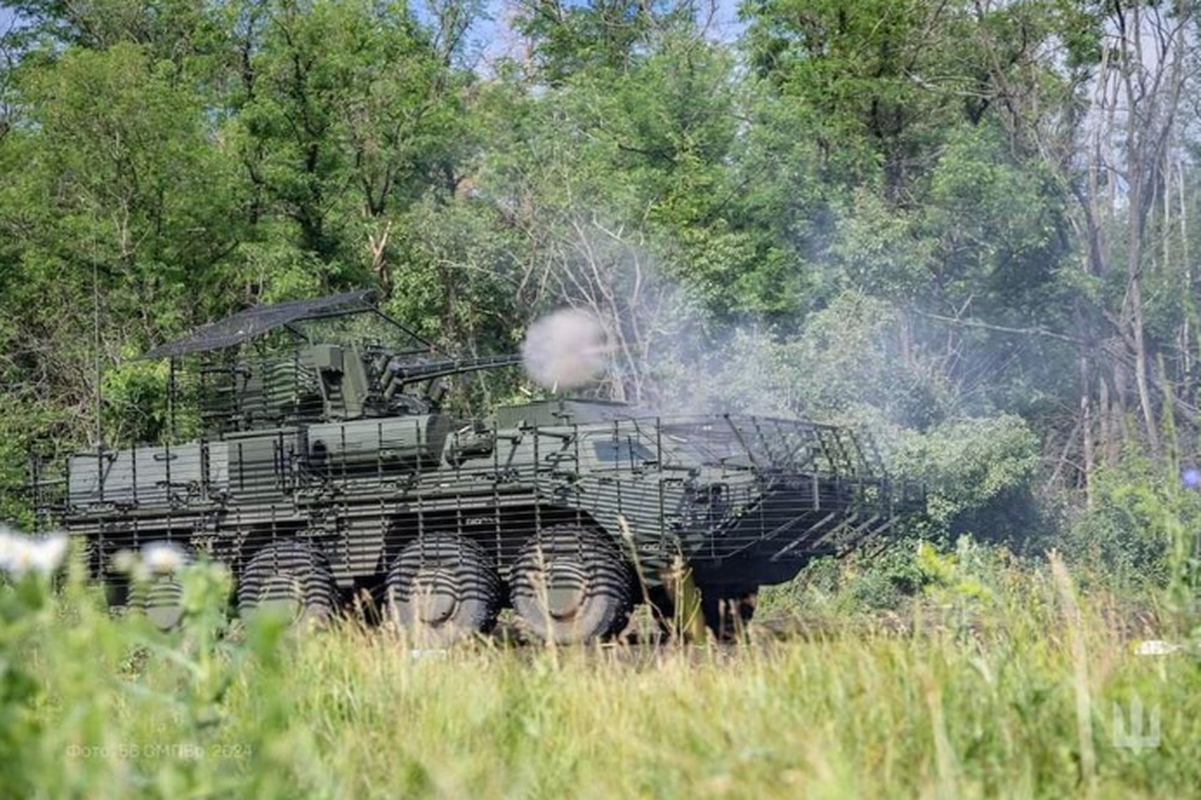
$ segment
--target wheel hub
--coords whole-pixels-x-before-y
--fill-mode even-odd
[[[147,618],[160,630],[169,631],[179,624],[183,616],[183,608],[179,603],[173,604],[162,604],[149,606],[146,611]]]
[[[170,630],[179,624],[183,616],[182,597],[182,590],[179,584],[171,577],[161,577],[154,580],[147,590],[145,601],[145,612],[148,619],[158,628],[165,631]]]
[[[569,620],[577,614],[584,602],[588,582],[587,577],[579,565],[572,563],[551,564],[546,580],[547,610],[555,620]]]
[[[294,621],[300,618],[304,610],[303,591],[298,578],[288,575],[276,575],[269,578],[262,587],[255,607],[257,612],[279,617]]]
[[[415,582],[415,603],[418,619],[426,625],[435,626],[444,624],[453,617],[459,604],[457,596],[442,570],[434,569],[420,571]]]

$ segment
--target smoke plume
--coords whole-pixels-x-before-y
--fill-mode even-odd
[[[606,366],[609,347],[603,327],[591,313],[575,309],[563,309],[537,321],[529,327],[522,349],[525,368],[532,379],[544,387],[553,390],[576,387],[589,383],[601,375]]]

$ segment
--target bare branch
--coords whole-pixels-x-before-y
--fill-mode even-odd
[[[964,319],[915,310],[918,315],[937,321],[964,327],[975,328],[1019,335],[1044,337],[1075,344],[1086,344],[1083,339],[1047,329],[1040,326],[1022,328],[993,324],[970,318]]]

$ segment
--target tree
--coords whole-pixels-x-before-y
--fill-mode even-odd
[[[236,139],[249,182],[248,212],[252,221],[268,228],[267,238],[282,236],[283,258],[289,259],[294,247],[313,258],[307,262],[320,286],[353,285],[373,277],[387,287],[389,283],[388,243],[397,215],[431,189],[448,197],[460,182],[454,163],[464,135],[459,97],[461,86],[402,4],[375,5],[357,0],[282,1],[270,4],[258,23],[249,23],[243,82],[233,102],[232,136]]]
[[[21,74],[21,96],[29,120],[0,144],[0,159],[14,178],[0,187],[0,230],[4,234],[8,279],[2,282],[4,317],[19,322],[3,329],[9,372],[19,377],[10,392],[40,404],[50,401],[78,412],[89,406],[94,392],[94,310],[99,299],[106,333],[118,333],[104,357],[117,360],[126,342],[146,344],[178,326],[189,298],[203,293],[215,266],[231,256],[239,234],[231,224],[229,177],[205,128],[195,98],[172,81],[169,66],[152,61],[141,46],[121,43],[103,52],[73,51],[47,67]]]

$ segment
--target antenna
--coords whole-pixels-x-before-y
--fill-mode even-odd
[[[168,385],[168,396],[167,400],[168,404],[169,430],[169,442],[175,442],[177,438],[176,409],[176,397],[177,389],[176,374],[177,356],[172,356],[169,360]]]
[[[94,437],[94,443],[99,451],[103,450],[103,433],[101,413],[102,407],[102,397],[101,380],[102,382],[100,327],[100,301],[98,275],[98,262],[93,258],[92,270],[93,288],[94,382],[94,422],[95,426]]]

